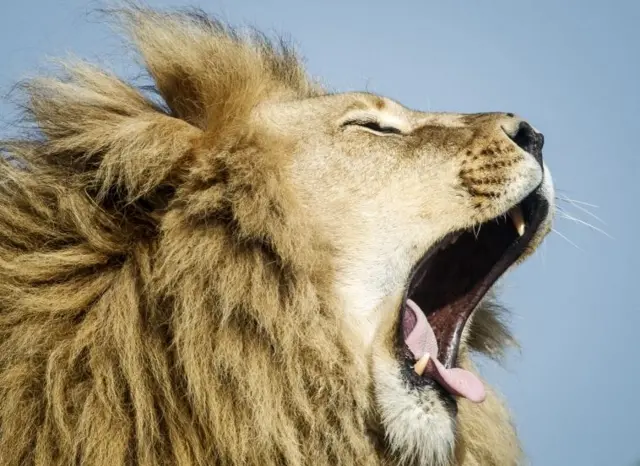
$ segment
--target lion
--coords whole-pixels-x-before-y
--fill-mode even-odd
[[[23,135],[3,142],[0,166],[0,462],[4,465],[291,465],[514,465],[524,457],[514,427],[501,397],[481,380],[471,360],[475,351],[497,358],[515,342],[490,294],[495,281],[532,254],[549,231],[554,211],[553,182],[542,158],[543,135],[512,113],[451,114],[414,111],[387,97],[365,92],[332,93],[309,76],[292,47],[256,32],[243,33],[198,11],[160,11],[131,5],[112,13],[137,49],[154,88],[136,87],[108,72],[81,61],[67,63],[57,75],[33,78],[21,86],[28,125]]]

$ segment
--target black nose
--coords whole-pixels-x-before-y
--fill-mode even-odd
[[[544,143],[544,138],[543,134],[536,132],[531,125],[526,122],[521,122],[519,125],[517,130],[511,138],[520,148],[529,153],[537,160],[540,165],[542,165],[542,150]]]

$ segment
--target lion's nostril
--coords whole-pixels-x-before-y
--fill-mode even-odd
[[[544,143],[544,136],[540,133],[536,132],[531,125],[526,122],[521,122],[516,130],[515,134],[509,136],[520,148],[534,156],[534,157],[542,166],[542,150]]]

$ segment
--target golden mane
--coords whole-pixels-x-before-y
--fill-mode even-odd
[[[22,86],[31,135],[1,143],[5,158],[0,157],[0,461],[3,465],[56,464],[116,465],[205,464],[231,465],[380,464],[381,453],[375,449],[376,426],[368,425],[369,382],[364,361],[338,331],[341,319],[331,293],[332,273],[323,257],[328,254],[306,226],[303,208],[278,180],[287,149],[252,131],[246,120],[249,112],[260,100],[311,97],[323,91],[308,79],[295,54],[285,44],[274,44],[258,34],[244,36],[198,12],[164,14],[131,7],[115,13],[138,48],[163,104],[114,76],[81,62],[69,65],[59,77],[33,79]],[[459,458],[499,458],[517,448],[509,432],[491,422],[504,417],[503,408],[491,401],[467,415],[463,404],[459,416],[469,416],[469,427],[463,427]],[[484,307],[474,321],[473,348],[497,355],[511,340],[494,308]],[[505,446],[483,444],[506,434]]]

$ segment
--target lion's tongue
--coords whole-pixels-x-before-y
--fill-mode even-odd
[[[454,395],[461,396],[477,403],[482,402],[485,398],[485,392],[483,384],[477,376],[471,372],[460,368],[447,369],[437,358],[438,352],[438,344],[433,330],[426,317],[418,305],[411,300],[407,300],[407,309],[404,314],[403,321],[403,327],[405,342],[417,361],[427,353],[432,357],[424,370],[427,375],[437,381],[445,390]]]
[[[428,353],[436,358],[438,354],[438,344],[434,332],[425,315],[418,305],[413,300],[407,300],[407,305],[408,309],[406,309],[403,318],[403,327],[405,343],[414,356],[417,361],[426,353]]]

